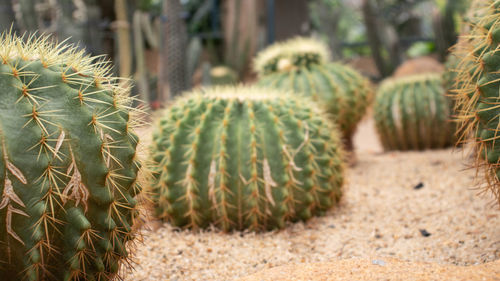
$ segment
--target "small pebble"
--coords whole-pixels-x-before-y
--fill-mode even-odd
[[[372,264],[375,265],[384,266],[386,265],[385,261],[381,260],[372,260]]]
[[[420,189],[424,187],[424,184],[422,182],[418,183],[416,186],[415,185],[413,189],[416,190]]]
[[[419,230],[422,236],[424,237],[428,237],[432,234],[430,233],[425,229],[421,229]]]

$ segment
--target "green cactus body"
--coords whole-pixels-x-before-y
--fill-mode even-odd
[[[312,216],[322,214],[340,199],[343,179],[342,148],[336,130],[323,116],[322,112],[307,100],[283,95],[268,89],[228,87],[211,89],[204,93],[198,92],[178,100],[167,111],[154,132],[151,151],[153,160],[156,164],[156,176],[152,192],[158,217],[168,221],[177,226],[192,228],[203,228],[213,224],[225,231],[246,229],[266,230],[284,227],[286,221],[306,220]]]
[[[464,57],[457,76],[460,81],[461,85],[457,95],[456,108],[461,127],[464,131],[461,139],[470,141],[474,143],[478,157],[477,167],[484,167],[485,171],[487,186],[492,190],[500,205],[500,168],[499,164],[500,146],[498,133],[500,124],[500,109],[498,105],[500,101],[500,74],[498,70],[500,63],[500,1],[487,0],[475,2],[478,17],[471,20],[470,32],[464,38],[472,38],[471,43],[473,47]]]
[[[460,82],[457,78],[458,73],[459,69],[459,65],[462,60],[462,58],[455,53],[450,53],[447,58],[445,65],[445,71],[443,74],[443,80],[444,86],[449,96],[455,95],[455,90],[461,88]]]
[[[302,94],[310,97],[324,105],[326,110],[338,124],[341,130],[349,148],[351,148],[350,141],[352,136],[355,131],[357,123],[361,120],[370,104],[373,95],[369,81],[350,67],[337,63],[328,63],[329,54],[326,46],[311,39],[297,38],[289,41],[271,46],[258,55],[255,64],[256,70],[259,74],[259,85],[273,87]]]
[[[132,230],[138,207],[135,197],[141,189],[136,179],[140,165],[136,156],[137,137],[132,130],[126,94],[108,74],[108,65],[103,62],[92,64],[93,58],[85,56],[71,46],[55,45],[46,38],[20,38],[5,32],[0,38],[0,258],[0,275],[2,280],[104,280],[113,279],[127,257],[126,245],[134,238],[136,232]]]
[[[453,137],[453,126],[449,120],[450,116],[450,105],[448,100],[445,96],[441,76],[437,75],[419,75],[387,80],[380,87],[375,98],[374,111],[374,116],[377,130],[385,150],[419,150],[445,147],[451,145]]]

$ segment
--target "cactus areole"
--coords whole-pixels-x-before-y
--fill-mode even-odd
[[[132,228],[137,212],[136,194],[140,191],[137,178],[140,165],[136,156],[137,136],[133,133],[127,91],[117,86],[116,80],[108,75],[109,67],[105,62],[92,63],[95,58],[86,56],[74,47],[54,44],[46,37],[35,37],[21,38],[9,33],[0,35],[0,280],[108,280],[116,277],[121,265],[127,258],[126,246],[135,236]]]
[[[158,216],[177,226],[192,228],[203,228],[212,224],[226,231],[237,229],[267,230],[284,227],[286,221],[308,220],[311,216],[322,214],[340,199],[343,179],[342,148],[336,129],[309,100],[282,94],[268,89],[227,87],[210,89],[205,92],[196,92],[176,101],[159,121],[153,137],[152,156],[156,166],[156,179],[153,185],[153,196]]]
[[[258,85],[276,88],[304,95],[312,98],[320,103],[333,119],[339,125],[348,148],[352,148],[351,138],[358,123],[364,115],[372,99],[373,94],[370,82],[350,67],[337,63],[329,62],[330,54],[327,46],[321,42],[313,39],[301,37],[275,44],[260,52],[254,62],[255,71],[259,74]]]

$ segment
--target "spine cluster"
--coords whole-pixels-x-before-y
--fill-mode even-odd
[[[498,140],[498,135],[500,119],[500,110],[498,106],[500,99],[499,91],[500,87],[500,75],[497,70],[500,63],[500,52],[499,48],[500,38],[500,1],[488,0],[484,1],[476,1],[472,7],[476,8],[475,17],[471,18],[470,31],[460,39],[468,42],[468,48],[459,55],[463,58],[458,68],[456,81],[458,86],[456,98],[456,109],[461,126],[462,134],[462,140],[474,142],[477,155],[477,167],[484,167],[485,171],[487,184],[496,196],[500,204],[500,168],[499,164],[500,148]]]
[[[267,230],[284,227],[286,221],[306,220],[312,216],[323,213],[337,202],[340,197],[343,179],[342,152],[341,145],[335,131],[317,108],[306,100],[281,95],[257,88],[217,88],[206,93],[194,93],[176,102],[159,122],[153,138],[152,156],[157,164],[156,178],[153,184],[153,194],[158,216],[178,226],[193,228],[201,228],[213,224],[226,231],[237,229]]]

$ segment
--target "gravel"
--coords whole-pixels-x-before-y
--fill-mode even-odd
[[[232,280],[252,274],[264,269],[293,263],[329,262],[355,258],[368,259],[369,263],[372,257],[397,259],[402,261],[421,262],[432,262],[443,265],[476,265],[500,259],[500,213],[493,196],[474,188],[475,171],[467,168],[467,160],[461,152],[453,149],[419,152],[400,152],[382,153],[373,130],[373,121],[368,119],[363,124],[354,142],[357,149],[357,164],[349,169],[344,187],[345,193],[340,206],[330,211],[326,216],[312,219],[306,223],[290,224],[285,230],[264,233],[235,232],[227,235],[214,229],[198,232],[177,229],[159,222],[150,222],[145,226],[143,244],[139,245],[133,257],[136,263],[135,270],[126,274],[125,280]]]

